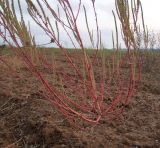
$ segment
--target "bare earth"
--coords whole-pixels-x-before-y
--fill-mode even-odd
[[[71,148],[138,148],[160,148],[160,64],[159,66],[160,60],[158,59],[153,64],[149,70],[143,70],[143,78],[136,95],[132,99],[129,106],[126,109],[122,116],[115,120],[102,122],[95,127],[90,128],[88,127],[85,131],[77,130],[68,124],[68,122],[57,113],[49,102],[43,98],[41,88],[37,82],[33,77],[25,68],[21,69],[22,73],[20,74],[23,79],[20,79],[14,75],[0,62],[0,148],[50,148],[54,147],[56,148],[60,147]],[[47,73],[47,70],[42,72]]]

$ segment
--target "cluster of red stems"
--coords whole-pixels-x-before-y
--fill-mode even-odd
[[[4,26],[6,33],[0,31],[0,35],[14,52],[24,63],[32,74],[41,82],[44,87],[44,97],[51,102],[51,103],[70,123],[79,127],[84,123],[88,123],[95,126],[100,120],[109,119],[116,117],[122,113],[129,102],[129,99],[135,94],[136,82],[140,80],[141,76],[141,57],[136,37],[140,29],[137,18],[142,17],[142,26],[145,34],[145,28],[143,18],[143,13],[140,0],[132,0],[128,2],[128,0],[115,0],[116,12],[121,24],[121,33],[127,50],[123,52],[120,50],[119,35],[116,16],[113,11],[113,15],[115,22],[115,40],[114,35],[112,36],[113,44],[113,52],[107,56],[106,56],[102,46],[101,34],[98,23],[98,18],[96,10],[96,1],[91,0],[91,5],[93,9],[94,18],[96,29],[94,33],[90,28],[86,8],[82,4],[81,0],[78,1],[78,7],[77,11],[73,10],[73,6],[69,0],[57,0],[58,7],[54,8],[47,0],[43,0],[33,3],[32,0],[26,0],[29,14],[38,25],[42,28],[45,33],[58,47],[60,51],[66,58],[66,68],[68,68],[70,73],[64,70],[58,73],[52,63],[44,57],[41,52],[36,52],[37,48],[33,37],[31,33],[30,28],[26,27],[20,2],[21,1],[17,0],[20,12],[21,20],[18,20],[14,7],[15,1],[11,0],[5,0],[7,1],[0,0],[0,26]],[[32,59],[33,53],[36,54],[36,58],[40,61],[43,66],[57,74],[61,81],[63,89],[61,89],[55,85],[50,83],[39,69],[36,61]],[[89,39],[94,50],[92,56],[88,54],[85,48],[83,39],[80,30],[80,24],[77,23],[82,7],[84,12],[86,27]],[[71,53],[61,42],[60,38],[62,29],[66,33],[76,52],[76,54]],[[48,15],[49,13],[52,17],[52,22]],[[4,62],[1,55],[0,60]],[[53,23],[53,19],[55,20],[55,24]],[[32,51],[32,56],[31,53],[27,51]]]

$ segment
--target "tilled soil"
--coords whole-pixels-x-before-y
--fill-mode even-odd
[[[143,71],[143,79],[136,94],[132,99],[126,110],[118,119],[111,121],[102,121],[95,127],[89,127],[85,130],[76,129],[69,124],[52,106],[49,101],[45,100],[42,94],[42,89],[39,84],[39,83],[25,68],[21,70],[21,80],[15,75],[11,75],[11,72],[0,63],[1,70],[0,71],[0,148],[50,148],[54,147],[77,148],[122,148],[159,148],[160,146],[160,71],[157,64],[153,65],[149,71]]]

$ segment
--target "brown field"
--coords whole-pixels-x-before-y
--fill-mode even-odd
[[[61,115],[57,113],[49,102],[43,98],[42,89],[36,79],[29,73],[27,69],[23,67],[20,61],[15,58],[14,67],[16,67],[22,72],[20,74],[21,80],[9,70],[4,64],[0,62],[0,148],[50,148],[54,147],[77,148],[127,148],[160,148],[160,65],[159,67],[160,58],[156,57],[154,60],[148,61],[143,65],[142,81],[135,96],[132,99],[126,110],[118,119],[111,121],[103,121],[95,127],[88,127],[84,131],[73,128]],[[63,65],[64,58],[60,56],[55,60]],[[46,69],[42,69],[41,72],[49,76],[51,72]],[[12,62],[13,58],[6,58]]]

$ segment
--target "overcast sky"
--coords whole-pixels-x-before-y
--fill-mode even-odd
[[[106,47],[111,48],[112,46],[111,31],[114,30],[114,22],[112,13],[112,9],[113,11],[115,7],[114,4],[114,0],[96,0],[96,8],[99,20],[99,24],[100,28],[102,31],[103,42]],[[160,31],[160,17],[159,19],[160,10],[159,5],[160,7],[160,0],[141,0],[143,6],[145,22],[150,30]],[[49,38],[46,37],[41,29],[37,27],[35,23],[32,22],[34,21],[30,21],[32,32],[35,34],[36,40],[38,44],[42,44],[48,42]],[[78,22],[82,37],[84,41],[85,45],[89,47],[90,45],[89,41],[86,36],[86,30],[84,17],[83,8],[82,10]],[[90,0],[82,0],[83,3],[86,7],[88,16],[90,17],[90,25],[93,29],[95,28],[93,24],[94,24],[94,17],[92,17],[92,9]],[[65,35],[61,35],[61,42],[65,44],[65,45],[69,47],[70,45],[70,43]],[[25,10],[26,6],[24,2],[24,0],[20,0],[22,3],[23,10],[25,14],[24,17],[29,20],[31,19],[29,17]],[[74,10],[76,13],[77,9],[77,4],[78,0],[71,0],[73,5]],[[52,0],[47,0],[52,2],[54,1]],[[0,43],[2,43],[2,40],[0,40]],[[62,34],[63,34],[63,32],[59,32]]]

